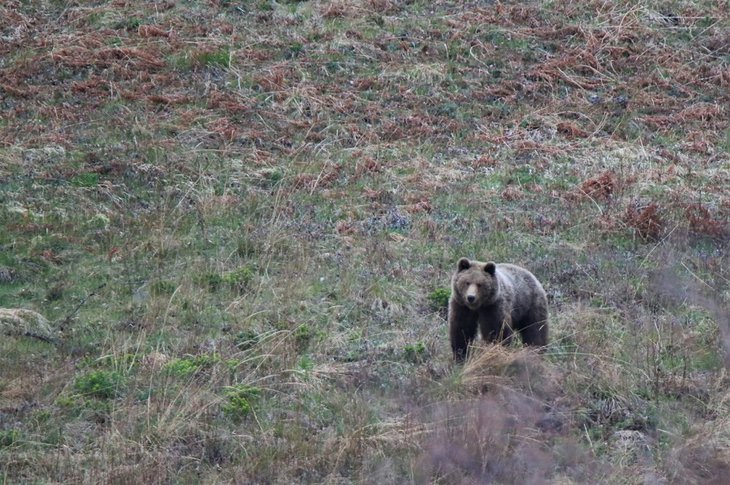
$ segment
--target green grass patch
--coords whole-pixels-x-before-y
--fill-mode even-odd
[[[197,53],[195,57],[195,63],[203,67],[212,67],[229,68],[231,61],[231,51],[227,49],[220,49],[213,51],[206,51]]]
[[[722,8],[707,0],[677,4],[507,2],[494,6],[445,1],[253,2],[17,2],[0,13],[21,26],[0,31],[9,46],[0,81],[0,307],[33,309],[47,318],[59,339],[50,344],[11,321],[0,339],[0,444],[4,483],[154,482],[349,482],[631,483],[638,475],[660,481],[720,482],[727,467],[727,402],[722,349],[727,283],[727,90]],[[447,326],[450,277],[461,257],[521,264],[539,276],[549,295],[551,344],[543,354],[514,345],[480,347],[464,365],[453,364]],[[662,225],[657,237],[644,237],[639,209],[656,202]],[[29,18],[36,38],[23,42]],[[597,187],[590,199],[579,192]]]
[[[126,380],[123,375],[115,371],[100,370],[92,371],[77,377],[74,382],[74,388],[81,396],[100,399],[104,400],[111,399],[121,396],[124,391]]]
[[[93,187],[98,185],[100,180],[100,176],[98,173],[86,172],[85,173],[81,173],[73,177],[70,181],[72,186],[81,187]]]

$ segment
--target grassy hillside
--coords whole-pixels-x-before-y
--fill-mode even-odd
[[[0,4],[0,309],[0,426],[0,483],[722,483],[730,467],[730,252],[730,11],[723,1],[474,2],[374,0],[338,1],[11,1]],[[544,283],[550,299],[552,345],[542,356],[521,348],[483,347],[462,367],[452,365],[445,319],[450,276],[461,256],[525,265]]]

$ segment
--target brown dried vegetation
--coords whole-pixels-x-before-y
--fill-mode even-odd
[[[250,2],[12,1],[0,4],[0,307],[28,307],[46,315],[60,335],[58,345],[8,331],[0,339],[0,473],[6,482],[118,483],[544,483],[713,482],[723,479],[728,466],[727,383],[728,348],[729,130],[728,6],[722,2],[484,2],[365,0]],[[542,355],[516,348],[479,348],[463,369],[451,365],[443,315],[444,292],[457,256],[520,262],[539,274],[551,298],[551,347]],[[88,377],[119,383],[118,389],[88,387]]]
[[[715,237],[727,236],[727,222],[714,218],[709,210],[700,203],[689,205],[686,209],[685,214],[689,223],[690,230],[696,233],[707,235]]]
[[[664,230],[664,224],[659,215],[659,206],[655,203],[649,203],[648,205],[641,207],[634,203],[627,206],[625,217],[626,224],[636,230],[638,234],[642,239],[650,241],[657,241],[661,236]]]
[[[612,171],[607,171],[596,177],[587,180],[580,186],[580,193],[585,196],[593,199],[605,201],[610,200],[616,191],[617,183],[616,175]]]

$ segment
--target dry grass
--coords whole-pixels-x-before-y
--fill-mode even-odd
[[[313,0],[290,2],[5,2],[0,11],[0,216],[0,306],[42,316],[36,329],[6,318],[0,345],[0,482],[127,483],[395,483],[555,483],[719,482],[728,468],[726,368],[730,353],[728,247],[730,232],[728,6],[715,2],[487,3]],[[463,256],[521,263],[540,277],[550,296],[552,345],[542,355],[519,347],[479,346],[463,368],[451,363],[442,301],[455,261]]]

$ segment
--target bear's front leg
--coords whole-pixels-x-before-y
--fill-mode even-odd
[[[498,339],[503,345],[507,346],[511,345],[513,338],[514,333],[512,323],[511,315],[508,313],[504,313],[502,318],[502,322]]]
[[[466,357],[469,344],[474,340],[477,330],[477,314],[467,308],[457,304],[451,301],[449,308],[449,316],[450,338],[454,360],[458,362],[463,362]]]
[[[485,309],[479,314],[479,323],[480,331],[484,340],[489,343],[499,342],[506,346],[511,344],[513,336],[512,322],[510,313],[503,310],[502,306],[496,306],[491,308]]]

